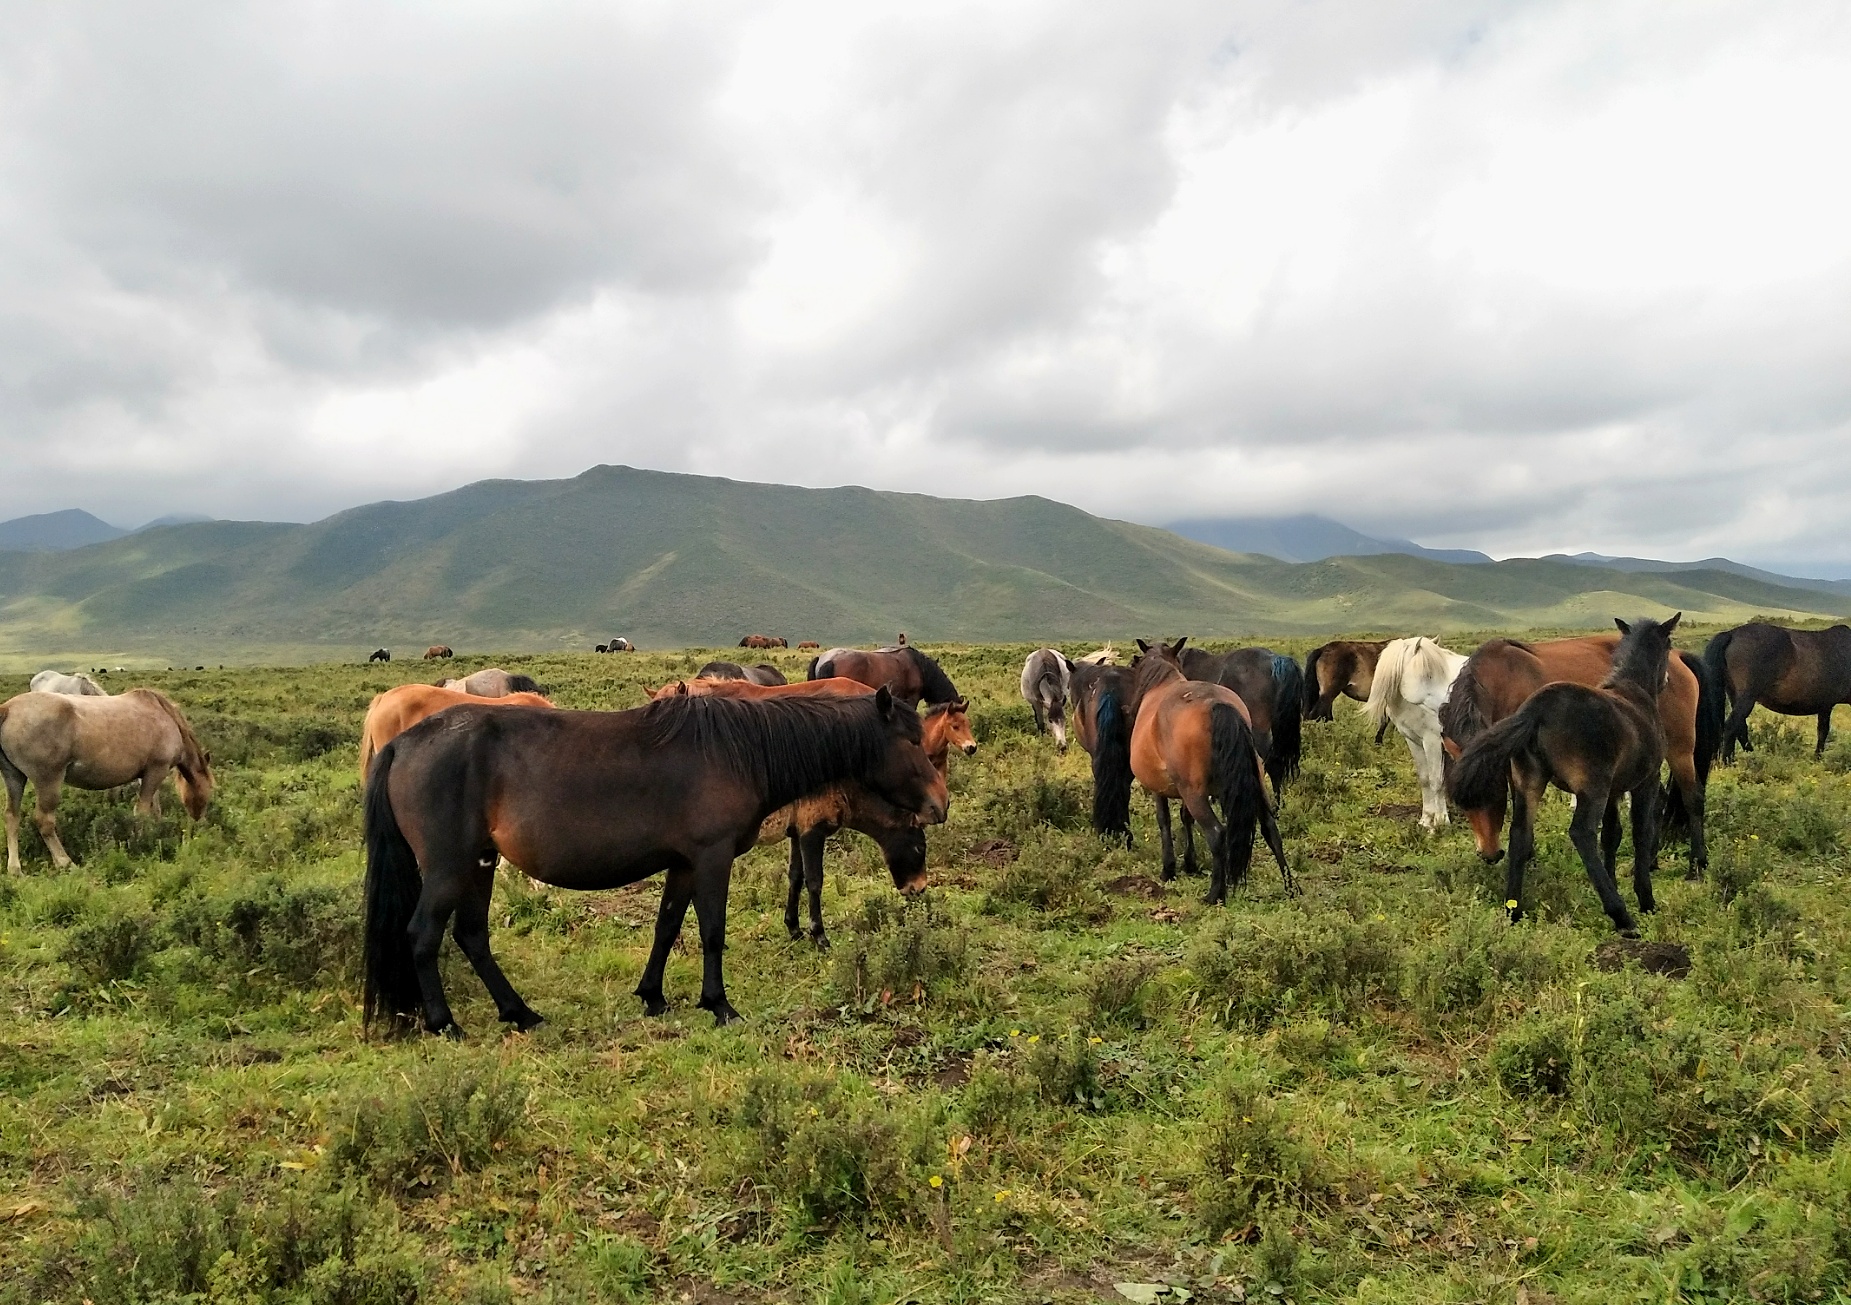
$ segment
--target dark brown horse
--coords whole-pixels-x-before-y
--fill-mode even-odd
[[[1092,828],[1099,837],[1123,837],[1127,849],[1133,844],[1128,811],[1133,778],[1130,763],[1131,718],[1129,705],[1133,690],[1132,668],[1075,661],[1070,672],[1068,699],[1073,715],[1076,737],[1090,758],[1094,785]]]
[[[758,634],[751,634],[742,638],[738,646],[744,648],[755,649],[785,648],[789,647],[787,638]]]
[[[916,707],[921,701],[934,705],[959,700],[962,696],[936,661],[913,646],[893,646],[871,651],[836,648],[822,653],[809,664],[807,678],[814,680],[835,676],[851,678],[871,688],[885,686],[900,700]]]
[[[1674,660],[1669,642],[1682,613],[1662,622],[1615,623],[1624,635],[1611,659],[1610,670],[1596,689],[1570,682],[1549,683],[1528,698],[1517,712],[1476,735],[1457,759],[1449,776],[1449,792],[1462,807],[1482,810],[1509,792],[1513,803],[1506,903],[1511,923],[1520,919],[1523,873],[1534,852],[1534,818],[1546,790],[1552,784],[1576,796],[1569,836],[1615,928],[1629,935],[1637,928],[1615,885],[1615,860],[1620,839],[1619,798],[1630,793],[1634,849],[1633,887],[1641,911],[1652,912],[1660,775],[1666,753],[1660,706]]]
[[[1242,649],[1217,655],[1196,648],[1183,648],[1180,667],[1188,680],[1222,685],[1239,695],[1249,714],[1252,732],[1276,795],[1287,780],[1299,773],[1302,754],[1301,716],[1305,691],[1303,675],[1295,660],[1263,648]]]
[[[767,814],[835,782],[854,781],[924,823],[944,819],[945,786],[924,755],[919,719],[883,691],[854,697],[792,696],[757,701],[678,695],[635,710],[611,713],[458,705],[413,727],[382,748],[373,762],[366,794],[365,1013],[409,1017],[420,1011],[429,1032],[456,1031],[436,964],[444,930],[454,917],[454,938],[495,1000],[501,1019],[525,1030],[540,1021],[500,971],[487,945],[489,908],[498,853],[543,883],[578,889],[613,888],[667,871],[651,954],[636,991],[650,1014],[664,1014],[663,971],[691,901],[699,921],[704,969],[700,1003],[721,1025],[738,1017],[725,996],[722,968],[727,895],[733,859],[756,842]]]
[[[1762,622],[1754,622],[1715,635],[1705,648],[1704,663],[1725,697],[1734,701],[1722,732],[1721,760],[1731,762],[1736,743],[1750,751],[1746,720],[1757,704],[1780,714],[1817,717],[1816,755],[1823,754],[1830,735],[1833,707],[1851,701],[1851,627],[1840,624],[1821,631],[1792,630]]]
[[[1306,659],[1303,676],[1305,692],[1304,716],[1307,720],[1332,720],[1334,701],[1339,696],[1346,696],[1356,701],[1367,703],[1370,694],[1375,666],[1388,641],[1364,641],[1342,640],[1328,643],[1312,650]]]

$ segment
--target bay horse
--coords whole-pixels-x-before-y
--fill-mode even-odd
[[[751,649],[789,648],[788,641],[785,637],[767,636],[760,634],[753,634],[743,637],[738,646]]]
[[[1454,758],[1478,733],[1512,715],[1531,695],[1549,682],[1564,681],[1591,687],[1600,685],[1608,673],[1621,636],[1612,633],[1531,644],[1509,639],[1491,639],[1469,656],[1440,712],[1445,750]],[[1723,717],[1720,691],[1697,656],[1679,652],[1670,658],[1668,679],[1658,701],[1671,782],[1663,807],[1665,828],[1687,830],[1690,838],[1690,876],[1699,876],[1708,865],[1704,826],[1706,786],[1710,768],[1722,741]],[[1501,798],[1483,808],[1465,809],[1481,858],[1493,864],[1504,856],[1499,841],[1506,811],[1506,802]]]
[[[1757,703],[1779,714],[1817,717],[1816,755],[1822,755],[1829,739],[1833,709],[1840,703],[1851,703],[1851,628],[1841,623],[1820,631],[1793,630],[1763,622],[1752,622],[1714,635],[1705,648],[1703,661],[1726,701],[1734,700],[1722,732],[1721,759],[1730,763],[1736,743],[1750,750],[1746,721]]]
[[[1560,680],[1537,689],[1516,712],[1475,736],[1453,764],[1448,787],[1461,806],[1482,810],[1509,791],[1513,805],[1505,906],[1512,924],[1520,920],[1523,873],[1534,853],[1534,816],[1550,784],[1575,795],[1575,810],[1568,834],[1616,930],[1636,935],[1635,921],[1615,887],[1615,860],[1621,835],[1618,799],[1630,793],[1634,860],[1633,887],[1641,912],[1655,910],[1652,877],[1656,865],[1660,777],[1666,746],[1661,703],[1674,660],[1670,640],[1681,618],[1680,612],[1661,624],[1644,618],[1631,625],[1615,620],[1623,636],[1612,656],[1610,669],[1597,688]]]
[[[106,691],[87,675],[80,673],[66,674],[52,670],[44,670],[32,676],[28,687],[30,692],[44,692],[78,696],[108,696]]]
[[[1339,640],[1327,643],[1312,650],[1306,659],[1303,676],[1305,692],[1304,717],[1311,720],[1332,721],[1335,698],[1344,696],[1359,702],[1368,702],[1378,659],[1390,641]]]
[[[391,659],[391,655],[389,649],[383,648],[375,649],[368,657],[366,661],[370,664],[376,662],[390,663]]]
[[[1410,752],[1422,796],[1421,828],[1436,829],[1449,823],[1445,794],[1445,755],[1439,713],[1468,657],[1446,649],[1430,638],[1421,636],[1386,641],[1375,660],[1365,710],[1376,729],[1378,742],[1391,723],[1403,737]]]
[[[899,700],[916,707],[922,701],[933,705],[959,700],[963,697],[936,661],[915,647],[897,645],[871,651],[837,648],[822,653],[809,664],[806,677],[812,680],[834,677],[844,677],[854,679],[871,688],[887,685]]]
[[[1128,711],[1133,685],[1131,668],[1100,663],[1078,662],[1071,668],[1068,698],[1073,711],[1076,738],[1090,759],[1093,778],[1092,828],[1098,837],[1123,837],[1126,848],[1132,847],[1129,808],[1133,777],[1130,765],[1131,718]]]
[[[444,929],[454,919],[454,937],[496,1003],[500,1019],[525,1031],[541,1021],[505,977],[489,949],[488,918],[498,854],[541,882],[579,890],[614,889],[666,871],[652,949],[636,991],[649,1015],[666,1014],[663,972],[691,902],[696,910],[703,955],[702,1007],[722,1026],[739,1018],[725,993],[722,964],[732,861],[755,843],[767,814],[834,783],[853,780],[921,824],[943,821],[947,799],[942,781],[924,756],[919,718],[882,690],[852,697],[790,695],[756,701],[680,695],[629,711],[597,712],[510,708],[488,703],[457,706],[400,734],[375,757],[365,799],[365,1016],[422,1017],[427,1032],[459,1035],[437,965]]]
[[[454,656],[453,650],[448,646],[442,645],[434,645],[429,647],[423,656],[423,660],[449,659]]]
[[[1200,823],[1210,844],[1212,868],[1207,904],[1225,904],[1230,886],[1238,887],[1250,867],[1255,829],[1260,830],[1279,865],[1287,894],[1294,888],[1266,789],[1265,766],[1248,723],[1248,708],[1239,694],[1223,685],[1187,679],[1181,661],[1185,640],[1166,645],[1137,641],[1142,654],[1133,662],[1131,768],[1139,784],[1155,797],[1162,848],[1162,878],[1169,882],[1176,874],[1169,805],[1172,799],[1182,802],[1189,861],[1193,862],[1191,823]],[[1222,807],[1219,819],[1212,805],[1217,800]]]
[[[526,674],[512,673],[497,667],[480,670],[460,679],[444,679],[436,687],[456,690],[476,697],[499,698],[515,693],[543,694],[542,686]]]
[[[1295,659],[1261,648],[1242,649],[1216,655],[1194,647],[1182,651],[1181,670],[1189,680],[1223,685],[1240,696],[1249,714],[1251,731],[1265,764],[1276,797],[1287,780],[1299,773],[1302,757],[1303,675]]]
[[[1021,694],[1030,705],[1038,734],[1053,733],[1058,752],[1066,752],[1067,740],[1064,710],[1073,665],[1058,649],[1040,648],[1028,655],[1020,679]]]
[[[158,691],[137,687],[114,696],[76,696],[29,691],[0,704],[0,779],[4,780],[7,800],[6,827],[8,868],[14,874],[22,873],[18,839],[25,786],[29,781],[35,789],[36,822],[56,869],[66,869],[73,863],[58,837],[55,814],[63,784],[89,790],[107,790],[140,779],[137,807],[146,816],[158,816],[160,785],[173,772],[183,805],[194,821],[203,817],[214,787],[209,758],[179,708]]]
[[[370,703],[364,719],[359,752],[360,777],[363,785],[375,754],[387,743],[422,720],[454,706],[484,703],[484,698],[459,689],[408,683],[380,693]],[[549,700],[536,692],[517,691],[487,700],[498,706],[553,707]]]

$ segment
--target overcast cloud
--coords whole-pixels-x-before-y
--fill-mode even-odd
[[[1586,548],[1676,558],[1710,555],[1851,574],[1843,521],[1851,479],[1851,13],[1841,3],[1147,3],[1134,5],[494,5],[11,5],[0,53],[0,517],[78,505],[126,525],[170,511],[306,520],[361,501],[436,492],[484,476],[563,477],[599,461],[817,485],[852,483],[976,498],[1035,492],[1136,520],[1317,511],[1357,526],[1503,554]]]

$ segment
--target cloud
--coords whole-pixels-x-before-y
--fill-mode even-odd
[[[1839,524],[1851,455],[1851,182],[1834,163],[1851,106],[1851,23],[1837,6],[1418,3],[1281,3],[1247,6],[1166,3],[1118,11],[1054,6],[359,6],[28,7],[0,51],[0,457],[0,515],[75,505],[132,520],[182,508],[239,516],[311,516],[369,498],[431,492],[486,475],[562,475],[599,460],[815,484],[853,482],[979,497],[1036,491],[1137,520],[1308,510],[1438,544],[1851,564]]]

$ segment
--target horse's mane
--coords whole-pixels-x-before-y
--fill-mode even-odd
[[[1479,700],[1480,687],[1477,672],[1477,653],[1473,653],[1461,669],[1438,713],[1444,735],[1462,747],[1489,727]],[[1378,677],[1380,673],[1380,664],[1378,660]]]
[[[1608,690],[1628,684],[1641,689],[1655,702],[1659,694],[1658,669],[1654,664],[1659,658],[1659,650],[1653,646],[1653,635],[1663,639],[1664,660],[1668,662],[1671,653],[1669,635],[1661,634],[1661,623],[1642,617],[1625,633],[1615,651],[1609,672],[1602,680],[1601,687]]]
[[[887,730],[865,698],[795,695],[755,699],[678,695],[653,701],[642,709],[656,745],[690,745],[777,805],[877,765],[887,748]],[[913,742],[921,742],[916,717],[901,711],[901,717],[914,720]]]
[[[959,698],[958,690],[935,660],[911,645],[894,650],[909,655],[921,677],[924,698],[936,702],[944,702]]]
[[[180,735],[188,769],[195,772],[203,772],[209,769],[204,752],[187,720],[176,704],[159,691],[145,687],[127,690],[122,697],[136,696],[153,702],[172,720]]]
[[[954,710],[966,710],[969,704],[960,698],[948,701],[929,704],[923,714],[924,718],[929,718],[948,713]]]

